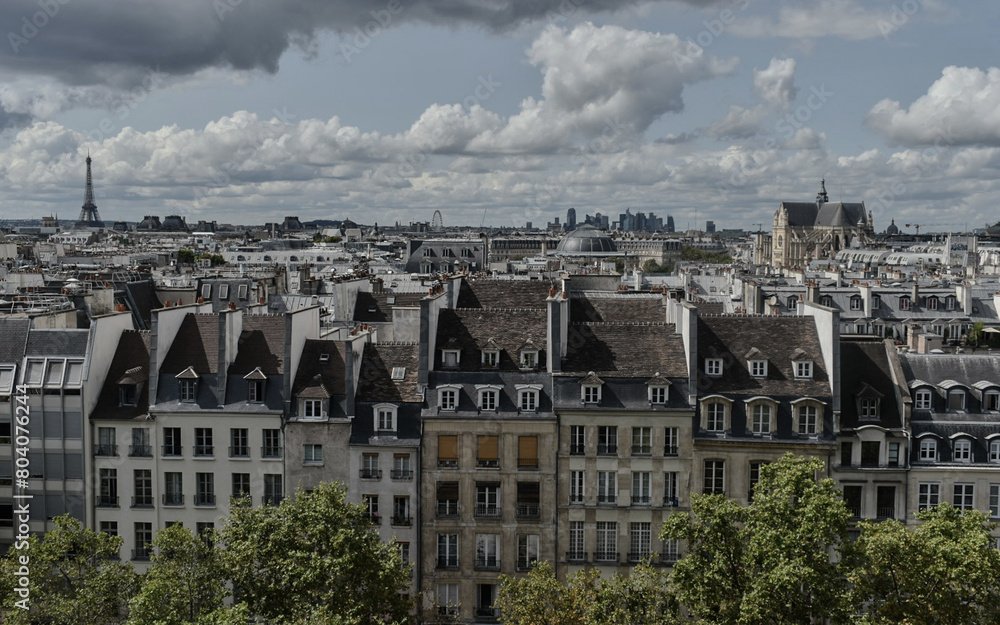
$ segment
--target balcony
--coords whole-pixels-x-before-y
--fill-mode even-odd
[[[228,452],[230,458],[250,458],[250,448],[247,446],[236,446],[234,447],[229,447]]]
[[[131,559],[134,561],[149,561],[153,550],[149,547],[142,547],[144,548],[133,549]]]
[[[631,500],[632,506],[650,506],[650,499],[651,499],[649,495],[632,495]]]
[[[261,449],[261,457],[265,459],[280,459],[282,456],[282,447],[278,446],[262,446]]]
[[[500,507],[496,505],[478,504],[475,509],[475,517],[480,518],[499,519],[501,516],[501,511]]]
[[[437,561],[437,569],[457,569],[459,565],[457,555],[451,555],[445,556],[439,555]]]
[[[631,456],[650,456],[652,452],[652,445],[632,445],[631,450]]]
[[[162,455],[165,457],[182,457],[182,449],[180,445],[164,444],[162,447]]]
[[[266,505],[279,506],[283,498],[283,494],[265,494],[262,499],[262,505]]]
[[[129,445],[129,457],[152,457],[152,450],[150,445],[146,444],[147,445]]]
[[[665,549],[659,554],[659,564],[667,565],[671,565],[679,561],[680,557],[679,551],[676,548],[672,549]]]
[[[406,527],[412,526],[412,517],[408,516],[403,516],[393,515],[391,519],[391,525],[395,526],[399,526]]]
[[[494,607],[481,607],[477,606],[475,609],[475,619],[478,621],[495,621],[499,619],[499,609]]]
[[[209,506],[214,507],[216,504],[216,498],[214,493],[196,493],[194,505],[197,506]]]
[[[477,556],[477,557],[474,563],[474,569],[479,570],[496,571],[500,569],[500,559],[495,556]]]
[[[396,480],[409,481],[413,479],[413,471],[409,469],[391,469],[390,475],[392,480]]]
[[[382,476],[382,472],[380,469],[368,468],[361,468],[359,474],[361,479],[372,480],[381,480]]]
[[[106,508],[117,508],[119,504],[118,503],[118,497],[109,495],[99,495],[97,499],[97,507]]]
[[[676,497],[672,497],[666,496],[663,501],[663,507],[679,507],[679,499]]]
[[[851,514],[852,518],[857,519],[861,519],[861,506],[848,506],[848,509]]]
[[[571,455],[585,455],[585,446],[582,444],[576,445],[571,443],[569,453]]]
[[[516,563],[516,571],[530,571],[533,566],[538,562],[538,558],[524,559],[519,558]]]
[[[617,563],[619,560],[619,555],[617,552],[603,551],[594,552],[593,557],[594,562],[612,562]]]
[[[518,458],[518,470],[537,470],[539,465],[538,464],[538,457],[534,458]]]
[[[184,495],[180,493],[169,492],[162,495],[162,504],[165,506],[184,506]]]
[[[94,446],[94,455],[100,457],[118,457],[118,446],[115,444],[98,444]]]
[[[516,507],[516,513],[517,519],[528,520],[538,520],[540,517],[540,508],[539,504],[533,503],[518,503]]]
[[[458,502],[455,500],[439,500],[437,503],[436,517],[441,518],[457,518],[459,515]]]
[[[598,504],[612,505],[616,503],[616,494],[598,494],[597,499]]]
[[[570,551],[566,553],[566,560],[569,562],[586,562],[586,555],[584,551]]]
[[[634,552],[630,552],[627,554],[628,562],[632,563],[636,563],[651,557],[651,552],[647,550],[647,551]]]
[[[458,459],[439,459],[437,464],[438,468],[458,468]]]
[[[679,456],[679,447],[675,445],[665,445],[664,450],[664,456]]]
[[[478,468],[492,468],[494,469],[499,468],[499,459],[477,459],[476,466]]]
[[[374,514],[367,514],[368,518],[372,525],[381,525],[381,519],[380,514],[376,513]]]
[[[598,448],[597,451],[598,455],[609,455],[613,456],[618,454],[618,448],[617,444],[598,444]]]
[[[895,509],[893,505],[888,507],[877,507],[876,512],[876,519],[891,519],[895,518]]]
[[[148,495],[133,496],[131,500],[131,508],[142,509],[150,509],[154,507],[154,502],[152,494]]]
[[[214,446],[210,445],[195,445],[193,448],[194,453],[194,457],[213,457],[214,453]]]

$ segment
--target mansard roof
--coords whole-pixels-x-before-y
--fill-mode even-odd
[[[634,377],[648,379],[657,373],[670,378],[686,378],[688,374],[682,337],[676,333],[674,325],[663,323],[570,323],[568,330],[567,353],[561,367],[564,373],[579,373],[583,375],[593,372],[602,377]]]

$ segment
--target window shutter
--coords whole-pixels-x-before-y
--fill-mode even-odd
[[[478,444],[479,448],[478,453],[478,459],[485,461],[499,461],[498,446],[498,437],[492,435],[478,436]]]
[[[518,452],[518,465],[528,467],[538,467],[538,440],[537,436],[520,436],[518,440],[519,451]]]
[[[438,438],[438,457],[439,461],[458,461],[457,439],[457,435],[440,435]]]

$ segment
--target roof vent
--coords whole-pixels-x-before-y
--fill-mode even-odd
[[[391,379],[395,381],[400,381],[404,379],[405,375],[405,367],[393,367],[391,374]]]
[[[322,353],[319,358],[320,362],[328,362],[330,357],[328,353]]]

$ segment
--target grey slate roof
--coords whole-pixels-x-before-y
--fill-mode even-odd
[[[0,318],[0,363],[20,363],[25,353],[26,346],[31,322],[29,318]]]
[[[81,357],[86,356],[89,337],[89,331],[78,329],[33,329],[29,331],[25,352],[26,356],[48,356]]]
[[[139,368],[130,377],[148,379],[148,371],[150,364],[150,335],[148,331],[134,331],[130,330],[122,333],[96,406],[90,418],[107,419],[132,419],[148,413],[148,386],[142,384],[138,394],[136,406],[119,406],[119,381],[126,376],[126,372]]]
[[[548,280],[502,280],[480,279],[462,279],[456,308],[501,308],[515,306],[523,308],[545,308],[545,303],[552,285]]]
[[[160,368],[161,373],[180,373],[190,366],[199,374],[218,373],[219,317],[215,313],[187,313]]]
[[[415,343],[372,344],[365,344],[360,375],[358,382],[356,398],[358,402],[422,402],[422,396],[418,389],[419,357],[419,345]],[[404,368],[403,380],[392,380],[393,368]]]
[[[895,387],[892,378],[889,349],[895,349],[882,342],[858,342],[842,341],[840,350],[841,356],[841,426],[846,429],[868,424],[875,424],[887,428],[902,428],[902,417],[900,407],[896,400]],[[856,399],[865,387],[881,395],[880,402],[879,421],[859,421],[858,405]]]
[[[584,375],[592,371],[606,380],[610,377],[641,378],[645,382],[657,373],[672,378],[687,378],[688,372],[682,337],[676,333],[673,323],[570,323],[568,331],[567,354],[562,364],[562,371],[566,373],[577,372]]]
[[[447,309],[439,311],[436,352],[433,356],[436,369],[442,369],[442,358],[441,349],[450,345],[461,350],[458,370],[467,371],[477,371],[481,369],[482,356],[480,350],[500,347],[499,370],[519,370],[519,350],[529,339],[539,351],[538,363],[544,364],[547,333],[547,313],[545,308],[526,308],[486,309],[475,308],[471,309]],[[491,338],[495,345],[487,345]],[[513,300],[519,304],[523,300]]]
[[[663,323],[666,319],[663,299],[661,295],[610,292],[606,293],[590,292],[574,292],[570,299],[570,320],[574,323],[597,322],[638,322]]]

